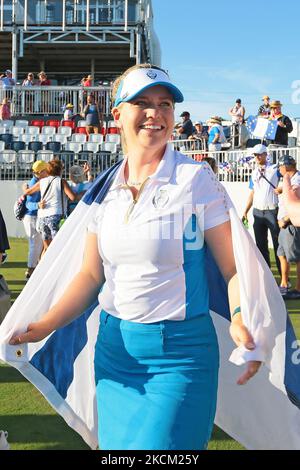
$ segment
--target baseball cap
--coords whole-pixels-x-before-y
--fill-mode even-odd
[[[193,124],[196,125],[203,125],[202,121],[198,120],[200,121],[197,121]]]
[[[67,110],[68,109],[74,108],[74,105],[70,103],[69,102],[66,106]]]
[[[38,160],[33,164],[32,169],[34,173],[38,173],[42,171],[47,169],[47,164],[46,162],[41,160]]]
[[[190,116],[190,113],[187,111],[185,111],[181,113],[180,116],[180,117],[189,116]]]
[[[8,69],[4,72],[7,74],[8,73],[12,74],[12,71]]]
[[[258,144],[253,147],[252,152],[254,154],[260,154],[267,153],[267,147],[265,145],[261,144]]]
[[[152,87],[159,85],[166,87],[173,97],[175,102],[183,102],[184,98],[181,92],[171,81],[167,73],[159,69],[147,68],[140,68],[132,71],[122,80],[118,88],[115,100],[114,106],[118,106],[121,102],[127,102],[133,99],[146,90]]]
[[[236,103],[242,104],[241,103],[241,99],[237,98],[239,99],[236,99]]]
[[[296,163],[295,159],[291,156],[287,154],[286,155],[282,155],[279,159],[278,164],[280,166],[288,165],[287,166],[291,165],[295,165]]]

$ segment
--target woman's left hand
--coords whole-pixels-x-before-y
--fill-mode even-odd
[[[230,333],[233,340],[238,347],[242,345],[246,348],[250,350],[255,350],[255,344],[252,336],[245,325],[243,324],[242,319],[240,314],[236,314],[232,320],[230,327]],[[246,364],[246,371],[238,378],[237,384],[242,385],[246,384],[248,380],[256,374],[259,369],[261,365],[261,361],[248,361]]]

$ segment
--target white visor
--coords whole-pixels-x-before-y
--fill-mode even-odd
[[[151,87],[159,85],[166,87],[173,97],[175,102],[183,102],[184,98],[181,92],[176,86],[172,84],[167,74],[161,70],[148,68],[140,68],[129,73],[120,84],[117,93],[114,106],[118,106],[121,102],[127,102],[133,99],[143,91]]]

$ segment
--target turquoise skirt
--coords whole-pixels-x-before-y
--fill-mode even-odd
[[[117,319],[102,310],[101,315],[101,324],[96,344],[95,355],[95,369],[96,389],[99,423],[99,446],[101,450],[198,450],[205,449],[210,438],[213,425],[216,407],[219,359],[217,338],[212,321],[208,313],[182,321],[165,321],[148,324],[136,323]]]

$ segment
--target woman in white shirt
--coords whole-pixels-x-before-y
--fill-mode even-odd
[[[67,197],[73,202],[78,196],[72,190],[66,180],[61,177],[63,166],[62,162],[58,160],[51,160],[47,166],[48,177],[42,179],[33,186],[25,191],[24,195],[29,195],[39,191],[41,192],[41,199],[38,205],[38,215],[37,227],[42,236],[43,242],[43,250],[41,256],[42,258],[59,229],[60,220],[67,214]]]
[[[205,449],[212,430],[216,405],[218,377],[218,345],[208,306],[208,283],[205,262],[206,244],[210,248],[228,286],[228,294],[232,321],[230,332],[236,344],[250,350],[256,348],[252,337],[242,322],[238,281],[234,258],[226,194],[207,164],[200,164],[174,151],[167,144],[174,126],[174,103],[183,101],[182,93],[171,83],[166,71],[144,63],[129,69],[116,81],[113,92],[114,102],[112,114],[121,133],[126,155],[103,202],[99,207],[87,233],[85,253],[81,270],[74,278],[62,297],[39,321],[28,326],[27,332],[12,339],[9,344],[39,341],[55,330],[69,323],[98,298],[101,306],[101,324],[95,349],[95,374],[99,424],[99,444],[101,449]],[[260,365],[260,361],[248,361],[246,371],[239,377],[238,384],[244,384],[256,373]]]

